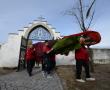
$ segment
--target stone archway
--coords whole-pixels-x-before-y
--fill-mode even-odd
[[[48,24],[46,23],[48,22],[39,21],[35,21],[37,22],[31,25],[31,26],[27,28],[28,29],[24,31],[24,35],[23,35],[26,39],[29,38],[29,35],[34,32],[38,35],[37,33],[47,31],[46,32],[47,35],[47,32],[51,34],[49,35],[54,38],[52,39],[55,39],[60,36],[56,34],[59,32],[55,32],[54,28],[50,25]],[[34,37],[34,38],[39,39],[38,37]],[[36,36],[35,33],[34,35]],[[37,31],[38,31],[39,32],[37,32]],[[31,36],[31,38],[32,38],[32,37]]]
[[[33,23],[30,27],[27,28],[27,30],[25,30],[23,35],[21,39],[21,43],[19,56],[18,71],[21,69],[25,68],[25,53],[27,45],[28,40],[33,40],[42,41],[49,40],[53,40],[58,37],[60,37],[56,34],[59,34],[55,32],[52,27],[48,26],[50,25],[45,22],[39,21],[37,23]]]
[[[43,26],[41,25],[39,25],[35,27],[31,30],[33,31],[30,31],[27,38],[32,40],[36,40],[40,41],[45,40],[50,40],[54,39],[54,37],[51,33],[50,31],[49,33],[49,30]]]

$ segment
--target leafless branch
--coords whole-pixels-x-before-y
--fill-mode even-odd
[[[82,30],[85,31],[86,30],[85,27],[84,17],[83,13],[83,9],[82,0],[79,0],[80,8],[80,14],[81,20]]]
[[[89,29],[92,22],[94,16],[95,10],[94,10],[91,17],[90,21],[88,25],[87,30]]]
[[[88,18],[90,14],[92,7],[94,4],[96,0],[94,0],[91,4],[87,11],[86,18]]]

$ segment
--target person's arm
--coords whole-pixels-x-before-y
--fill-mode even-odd
[[[96,42],[85,42],[86,45],[92,45],[96,44]]]
[[[48,52],[47,50],[47,54],[51,52],[53,49],[52,47]]]

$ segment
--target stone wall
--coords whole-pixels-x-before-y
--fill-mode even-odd
[[[93,51],[93,57],[94,63],[103,64],[105,64],[110,63],[110,49],[108,48],[94,48],[92,49]]]
[[[19,37],[15,37],[14,36],[13,41],[11,39],[10,44],[6,44],[2,45],[2,47],[0,49],[0,67],[16,67],[18,64],[19,50],[19,46],[20,48],[19,43],[18,45],[17,42],[21,43],[20,42],[20,39],[16,39]],[[110,63],[110,49],[106,48],[92,48],[93,53],[92,58],[94,62],[94,63],[101,64],[105,64]],[[75,64],[74,51],[72,52],[70,52],[68,56],[58,54],[57,56],[56,54],[56,64],[59,65],[71,65]],[[14,42],[16,42],[16,43],[16,44],[11,43]],[[12,47],[9,46],[11,45]],[[5,48],[7,49],[4,49]]]
[[[91,49],[93,54],[92,55],[92,60],[95,62],[93,63],[101,64],[105,64],[110,63],[110,49],[108,48],[93,48]],[[75,64],[74,51],[72,52],[70,52],[68,56],[62,55],[57,55],[56,58],[57,65],[71,65]]]
[[[0,67],[16,67],[18,65],[19,55],[20,45],[21,41],[21,37],[20,37],[16,34],[10,34],[8,40],[5,44],[1,45],[0,52]]]

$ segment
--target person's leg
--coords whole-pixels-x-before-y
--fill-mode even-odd
[[[52,68],[52,70],[55,70],[56,66],[55,68],[56,64],[55,55],[51,55],[53,56],[50,56]]]
[[[90,74],[89,66],[89,62],[84,62],[84,65],[83,63],[85,70],[86,76],[86,80],[89,81],[94,81],[95,79],[96,78],[92,78]]]
[[[42,71],[45,71],[45,63],[44,58],[41,63],[42,65]]]
[[[25,62],[27,63],[27,71],[29,74],[29,61]]]
[[[31,63],[31,67],[32,69],[35,65],[35,60],[32,60]]]
[[[52,69],[51,62],[49,58],[47,58],[46,65],[47,67],[46,68],[47,74],[51,74],[50,73]]]
[[[82,82],[82,83],[86,81],[82,79],[81,78],[82,66],[82,60],[78,60],[77,62],[76,60],[76,81],[78,82]]]
[[[32,70],[35,64],[35,59],[34,61],[33,59],[29,61],[28,69],[29,73],[29,76],[32,76]]]
[[[46,73],[44,60],[43,58],[41,62],[42,66],[42,74],[44,78],[46,75]]]
[[[76,79],[81,79],[82,66],[82,61],[80,60],[76,60]]]
[[[52,70],[55,70],[56,64],[55,60],[52,60]]]
[[[47,78],[53,78],[52,75],[53,66],[52,68],[52,62],[49,58],[48,60],[47,65]]]
[[[36,63],[39,68],[40,61],[37,61]]]
[[[45,54],[42,59],[42,63],[41,61],[42,65],[42,73],[45,78],[47,75],[47,59]]]
[[[55,60],[51,60],[50,63],[50,68],[51,74],[54,74],[55,70],[55,65],[56,67]]]
[[[41,60],[41,62],[42,62],[40,57],[38,57],[35,61],[35,62],[37,66],[38,68]]]
[[[31,75],[31,70],[32,72],[31,67],[31,61],[27,61],[27,71],[29,75],[30,77]]]
[[[83,62],[83,65],[85,70],[86,78],[90,78],[90,74],[89,67],[89,62]]]

